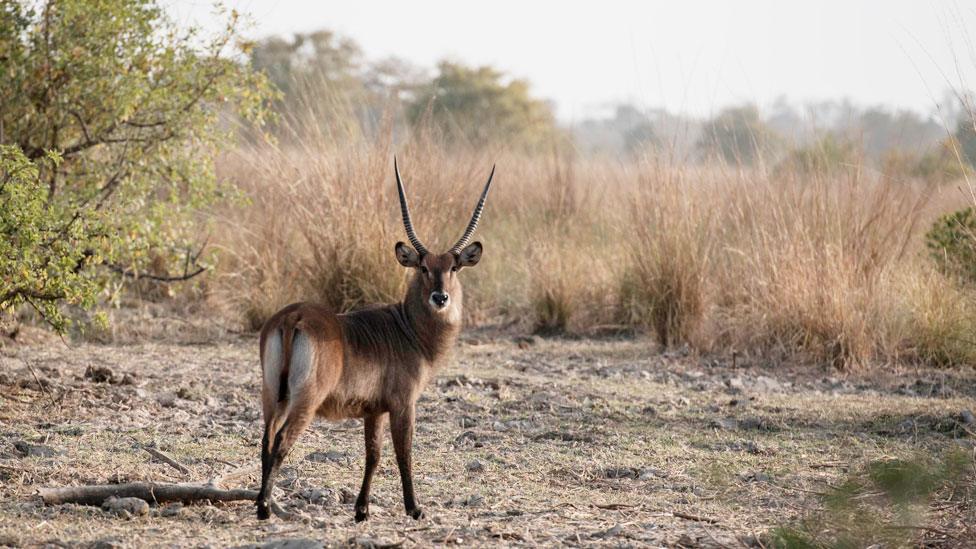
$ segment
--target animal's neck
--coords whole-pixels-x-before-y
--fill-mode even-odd
[[[412,331],[412,336],[426,359],[436,365],[440,363],[440,359],[448,352],[455,342],[460,331],[462,312],[462,297],[459,292],[451,297],[452,302],[451,309],[442,313],[434,313],[426,303],[424,294],[418,284],[411,283],[401,305],[408,328]]]

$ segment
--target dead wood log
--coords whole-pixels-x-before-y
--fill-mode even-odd
[[[179,502],[188,503],[203,501],[218,502],[241,501],[255,501],[258,493],[254,490],[244,489],[224,490],[211,485],[193,484],[171,484],[138,482],[134,483],[107,485],[94,485],[48,488],[40,488],[38,494],[43,502],[48,505],[71,503],[99,506],[110,497],[134,497],[153,503]]]
[[[206,501],[211,502],[256,501],[258,493],[256,490],[242,489],[222,489],[211,484],[174,484],[137,482],[124,484],[75,486],[69,487],[39,488],[38,494],[45,505],[55,505],[69,503],[98,506],[111,497],[132,497],[142,499],[150,503],[161,503],[176,502],[189,503]],[[287,511],[273,501],[271,510],[278,517],[287,520],[296,520],[304,522],[314,522],[310,518],[298,513]]]

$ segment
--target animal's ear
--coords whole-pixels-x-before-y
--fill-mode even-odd
[[[459,254],[457,260],[458,267],[470,267],[476,265],[480,260],[482,254],[483,248],[480,242],[477,241],[465,247]]]
[[[395,247],[395,251],[397,260],[403,267],[417,268],[420,264],[420,256],[414,249],[402,242],[398,242]]]

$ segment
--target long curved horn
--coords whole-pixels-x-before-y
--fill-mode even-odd
[[[409,209],[397,163],[396,155],[394,158],[394,164],[403,224],[408,238],[411,244],[421,257],[428,253],[426,249],[417,236],[414,230],[411,219]]]
[[[449,251],[456,255],[468,244],[473,234],[476,229],[481,216],[488,193],[495,171],[495,165],[493,165],[490,175],[478,202],[475,208],[470,221],[465,231],[462,236],[454,246]]]

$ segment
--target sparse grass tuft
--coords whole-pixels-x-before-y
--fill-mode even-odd
[[[771,545],[779,549],[823,547],[863,547],[879,545],[891,547],[914,545],[926,519],[927,508],[936,493],[947,491],[951,499],[965,498],[973,489],[971,479],[967,478],[971,472],[971,457],[961,450],[952,450],[937,459],[927,453],[904,458],[888,458],[871,461],[821,497],[821,507],[795,525],[778,527],[770,531]]]

